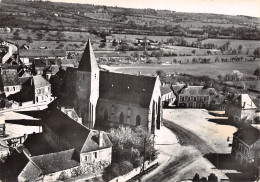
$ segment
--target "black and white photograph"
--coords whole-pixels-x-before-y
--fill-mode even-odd
[[[0,0],[0,182],[231,182],[260,182],[260,0]]]

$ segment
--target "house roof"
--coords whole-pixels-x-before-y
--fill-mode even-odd
[[[100,71],[100,93],[99,97],[100,99],[111,100],[117,102],[122,102],[126,104],[135,104],[145,108],[149,107],[151,100],[157,77],[144,76],[142,75],[139,76],[135,75],[131,75],[119,73]]]
[[[242,94],[240,95],[234,99],[231,103],[231,105],[233,105],[240,108],[247,109],[257,109],[257,108],[252,100],[248,94]]]
[[[53,132],[65,141],[70,144],[72,148],[76,148],[80,152],[91,130],[82,125],[78,123],[62,112],[57,109],[53,109],[47,116],[48,117],[43,118],[44,124],[48,126]]]
[[[3,69],[1,73],[1,83],[2,81],[1,85],[4,86],[9,86],[20,85],[18,78],[18,74],[16,69]]]
[[[73,65],[74,67],[78,67],[79,65],[78,61],[76,60],[78,59],[61,59],[58,61],[61,66],[63,66],[70,65],[68,66]]]
[[[36,87],[34,88],[38,88],[50,85],[50,83],[44,78],[40,75],[37,75],[32,77],[34,86]]]
[[[188,86],[187,88],[183,88],[180,92],[180,94],[191,95],[209,95],[211,93],[215,93],[215,89],[213,88],[206,88],[203,86]]]
[[[170,89],[170,87],[166,85],[162,86],[160,86],[161,94],[162,96],[166,94],[174,92]]]
[[[75,159],[75,149],[68,149],[70,150],[60,151],[62,152],[51,153],[43,155],[35,156],[31,157],[31,159],[41,170],[43,175],[44,174],[48,174],[64,170],[69,169],[74,167],[79,166],[79,162],[76,160]]]
[[[41,133],[37,133],[35,134],[29,134],[27,138],[23,144],[26,149],[27,149],[31,156],[35,156],[40,155],[57,152],[64,150],[72,149],[70,148],[61,148],[57,146],[51,145],[46,140],[43,136],[43,134]]]
[[[21,172],[19,176],[19,179],[23,179],[25,181],[32,182],[36,181],[36,179],[40,176],[42,172],[40,168],[39,170],[39,167],[32,162],[30,160],[26,165]]]
[[[233,134],[234,136],[245,143],[250,146],[256,142],[256,141],[260,140],[260,130],[255,127],[249,125],[249,126],[239,129],[238,131]]]
[[[86,144],[83,149],[82,152],[86,152],[95,151],[100,149],[112,147],[112,144],[110,140],[107,135],[102,132],[98,131],[92,131],[86,141]],[[100,141],[100,136],[103,139],[101,140]],[[103,143],[100,143],[101,142]]]
[[[39,49],[35,50],[31,49],[23,49],[19,50],[19,56],[22,58],[26,58],[43,57],[66,57],[66,50],[58,49],[51,50],[45,49]]]
[[[182,89],[184,86],[185,88],[185,84],[179,84],[177,85],[172,85],[172,88],[175,94],[176,92],[176,94],[179,93]]]
[[[81,71],[85,71],[90,72],[93,70],[97,70],[99,69],[97,64],[95,56],[91,45],[90,40],[88,40],[88,42],[84,51],[81,59],[79,63],[78,69]]]

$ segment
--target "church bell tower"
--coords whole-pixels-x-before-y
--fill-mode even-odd
[[[77,104],[76,109],[78,113],[82,119],[82,124],[89,128],[94,128],[96,119],[96,109],[97,103],[99,96],[99,70],[93,50],[89,39],[86,46],[86,47],[84,51],[78,67],[77,74],[76,90],[77,98]]]

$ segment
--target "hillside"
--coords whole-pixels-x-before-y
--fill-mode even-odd
[[[213,14],[191,13],[182,13],[164,10],[142,9],[135,9],[101,6],[96,6],[88,4],[63,3],[59,3],[44,1],[32,1],[2,0],[0,8],[0,19],[2,27],[17,27],[27,29],[81,31],[86,31],[103,36],[110,33],[121,33],[151,35],[167,35],[174,36],[197,37],[204,35],[206,33],[208,38],[224,38],[247,39],[260,39],[259,27],[260,29],[259,18],[244,16],[219,15]],[[103,35],[101,34],[103,30]]]

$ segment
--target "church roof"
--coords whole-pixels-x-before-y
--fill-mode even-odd
[[[79,64],[78,68],[80,71],[84,71],[91,72],[93,70],[98,69],[98,67],[94,53],[91,45],[90,41],[89,39],[85,49]]]
[[[102,99],[109,100],[117,102],[122,102],[126,104],[135,104],[145,108],[149,107],[151,100],[156,81],[156,77],[131,75],[119,73],[100,71],[100,97],[98,98]]]

